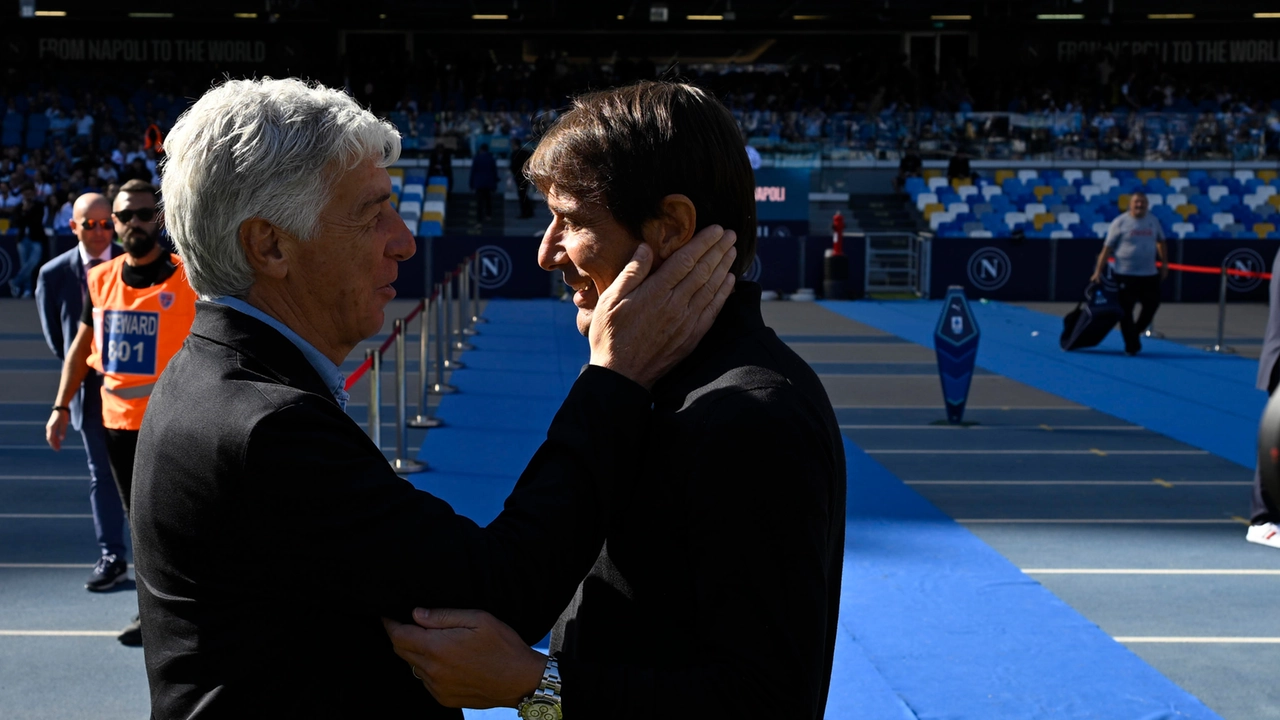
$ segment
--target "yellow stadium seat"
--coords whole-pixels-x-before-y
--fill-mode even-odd
[[[951,186],[955,189],[964,186],[972,185],[972,181],[971,178],[952,178],[951,181]]]
[[[1042,200],[1046,196],[1051,194],[1054,192],[1054,188],[1047,186],[1038,186],[1033,188],[1033,191],[1038,200]]]
[[[1135,173],[1135,176],[1145,184],[1157,176],[1156,171],[1152,170],[1140,170]]]
[[[1194,205],[1188,204],[1184,204],[1173,209],[1185,219],[1198,212],[1198,208]]]
[[[940,169],[934,168],[928,169],[923,169],[923,176],[926,181],[932,178],[937,177],[942,177],[944,172]]]
[[[422,213],[421,218],[422,221],[435,221],[443,223],[443,213],[434,211],[430,212],[426,212]]]
[[[998,185],[1002,184],[1004,180],[1016,178],[1016,173],[1011,170],[998,170],[995,175],[995,183]]]
[[[927,220],[936,212],[941,212],[945,210],[945,207],[939,203],[929,203],[931,204],[926,204],[922,212]]]
[[[399,177],[403,179],[405,175],[403,168],[391,167],[387,169],[387,173],[391,176]]]
[[[1120,194],[1118,202],[1118,206],[1121,211],[1127,211],[1128,209],[1131,198],[1131,194]]]
[[[1273,232],[1276,230],[1276,226],[1272,223],[1257,223],[1253,226],[1253,230],[1257,235],[1259,239],[1265,239],[1266,233]]]
[[[1036,214],[1033,218],[1033,222],[1036,230],[1040,230],[1045,224],[1055,222],[1056,219],[1054,214],[1049,212]]]
[[[1181,172],[1177,170],[1162,170],[1159,175],[1159,177],[1167,182],[1168,181],[1175,178],[1181,177]]]
[[[1264,182],[1270,183],[1278,177],[1277,171],[1271,170],[1260,170],[1256,172],[1256,177]]]
[[[7,218],[0,218],[0,235],[6,234],[10,228],[10,220]]]
[[[1280,194],[1273,195],[1267,198],[1267,202],[1278,209],[1280,209]]]
[[[443,184],[433,184],[427,186],[426,191],[427,195],[436,194],[447,194],[447,186]]]

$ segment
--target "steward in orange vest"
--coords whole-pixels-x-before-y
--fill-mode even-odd
[[[169,276],[149,287],[133,288],[124,279],[125,259],[122,255],[91,270],[87,279],[94,332],[92,350],[87,362],[103,374],[102,400],[104,427],[120,430],[140,430],[149,397],[157,379],[187,337],[194,319],[196,295],[190,286],[181,260],[175,255],[162,257],[149,266]]]

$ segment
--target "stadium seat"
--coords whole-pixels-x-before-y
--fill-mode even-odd
[[[940,188],[948,187],[948,182],[946,178],[938,176],[939,177],[932,177],[928,179],[927,183],[930,190],[935,192]]]
[[[1276,225],[1267,221],[1266,223],[1256,223],[1253,227],[1253,231],[1259,239],[1265,239],[1266,235],[1276,231]]]
[[[980,191],[978,187],[970,184],[957,187],[956,191],[961,198],[966,200],[970,197],[979,195]]]
[[[1230,189],[1223,185],[1211,185],[1206,190],[1206,194],[1211,202],[1216,203],[1224,196],[1230,194]]]
[[[931,214],[929,217],[930,228],[936,232],[942,224],[952,222],[955,218],[954,214],[943,211],[938,211]]]
[[[1164,199],[1166,205],[1175,208],[1182,205],[1188,204],[1188,197],[1184,194],[1178,193],[1176,194],[1167,195]]]
[[[1171,232],[1181,239],[1185,238],[1186,236],[1195,232],[1195,226],[1189,223],[1183,222],[1172,224],[1171,228]]]
[[[997,170],[994,177],[994,182],[998,185],[1009,179],[1016,178],[1016,173],[1010,170]]]
[[[8,233],[10,229],[10,220],[7,218],[0,218],[0,235],[4,235]]]
[[[939,203],[937,194],[929,192],[919,194],[916,198],[916,206],[919,211],[924,212],[926,207],[926,206]]]
[[[1050,239],[1070,239],[1074,238],[1074,233],[1065,229],[1061,229],[1059,230],[1055,230],[1050,233]]]
[[[446,205],[444,201],[432,200],[428,200],[422,204],[422,215],[425,219],[429,214],[439,214],[441,217],[446,212]]]
[[[1260,170],[1256,172],[1256,177],[1263,182],[1270,183],[1276,180],[1278,176],[1277,170]]]
[[[1249,169],[1241,169],[1236,171],[1232,174],[1234,178],[1242,182],[1256,178],[1253,170]]]
[[[412,235],[417,236],[418,234],[418,228],[419,224],[417,220],[404,219],[404,221],[407,228]]]
[[[904,188],[907,193],[914,196],[924,192],[928,192],[928,187],[925,181],[922,177],[909,177],[906,181]]]
[[[1275,208],[1280,209],[1280,195],[1272,195],[1267,198],[1267,203]]]
[[[1043,213],[1047,213],[1047,206],[1042,203],[1028,203],[1023,207],[1023,212],[1030,218]]]
[[[926,180],[926,181],[943,176],[943,170],[936,168],[929,168],[922,170],[922,174]]]
[[[968,203],[960,202],[956,202],[947,204],[947,211],[953,215],[958,216],[962,214],[966,214],[971,212],[971,208]]]
[[[1052,194],[1054,189],[1052,187],[1043,185],[1032,187],[1032,191],[1038,200],[1042,200],[1046,196]]]
[[[989,239],[994,237],[993,233],[988,230],[975,230],[968,233],[968,237],[972,238]]]
[[[1035,226],[1036,230],[1044,230],[1046,225],[1055,222],[1055,217],[1052,213],[1046,212],[1036,213],[1032,218],[1032,221]]]
[[[981,188],[981,193],[985,199],[989,200],[996,195],[1003,195],[1003,188],[998,185],[986,185]]]
[[[1022,212],[1007,212],[1004,217],[1004,221],[1007,227],[1012,230],[1019,224],[1026,223],[1028,220],[1028,216]]]
[[[1063,213],[1057,214],[1057,222],[1065,228],[1069,228],[1080,223],[1081,219],[1079,214],[1071,212],[1065,212]]]
[[[1190,180],[1185,177],[1174,177],[1168,180],[1168,183],[1170,187],[1180,192],[1191,184]]]
[[[1039,178],[1038,170],[1032,169],[1022,169],[1017,171],[1016,178],[1024,182],[1024,183],[1029,180],[1035,180]]]
[[[422,207],[420,202],[416,201],[405,201],[400,204],[399,213],[403,219],[407,221],[411,220],[415,221],[419,219],[421,215],[421,211]]]
[[[1105,238],[1108,232],[1110,226],[1110,222],[1095,222],[1091,228],[1094,235],[1099,238]]]
[[[1101,195],[1105,195],[1105,191],[1099,186],[1091,184],[1089,185],[1085,185],[1080,188],[1080,195],[1087,201],[1091,200],[1094,197]]]
[[[930,203],[921,210],[926,219],[930,219],[934,214],[945,211],[945,207],[940,203]]]
[[[1129,206],[1132,195],[1130,194],[1121,194],[1118,199],[1117,204],[1118,208],[1122,211],[1128,211]]]
[[[1156,178],[1156,172],[1152,170],[1140,170],[1135,173],[1136,178],[1143,184],[1145,184]]]
[[[1083,171],[1076,169],[1071,169],[1062,171],[1062,178],[1067,181],[1074,184],[1075,182],[1083,179]]]
[[[1277,188],[1269,185],[1258,186],[1254,191],[1254,193],[1265,198],[1277,194]]]
[[[957,190],[962,187],[971,186],[972,184],[972,179],[965,177],[951,178],[950,186]]]

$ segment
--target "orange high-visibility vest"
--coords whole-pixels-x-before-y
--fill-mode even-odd
[[[160,374],[182,345],[193,324],[197,295],[190,286],[184,267],[177,256],[169,256],[177,269],[167,280],[151,287],[140,289],[130,287],[121,278],[126,256],[121,255],[90,270],[87,284],[93,307],[94,339],[88,362],[105,376],[102,389],[103,423],[106,428],[121,430],[139,430],[151,392]]]

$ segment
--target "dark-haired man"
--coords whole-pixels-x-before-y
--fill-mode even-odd
[[[620,488],[603,552],[556,625],[542,685],[519,707],[523,718],[559,717],[561,702],[568,717],[823,717],[833,656],[843,555],[845,484],[843,447],[833,410],[818,377],[761,320],[759,285],[740,281],[713,326],[691,355],[655,384],[643,455],[634,458],[642,481]],[[755,246],[754,179],[734,121],[725,108],[699,88],[681,84],[648,82],[578,98],[543,138],[525,171],[547,198],[553,217],[538,253],[542,268],[562,271],[578,308],[578,330],[590,332],[597,302],[638,246],[647,244],[660,264],[708,224],[737,231],[735,274],[750,266]],[[532,652],[510,629],[482,611],[440,609],[414,615],[420,626],[386,623],[398,652],[445,705],[488,706],[508,682],[509,668]]]
[[[125,253],[90,270],[81,322],[62,369],[60,384],[46,428],[47,443],[56,451],[60,449],[70,420],[70,403],[91,368],[102,374],[101,405],[108,460],[125,512],[129,516],[134,459],[143,416],[156,381],[187,336],[194,318],[196,297],[178,257],[169,253],[159,240],[161,223],[155,187],[136,178],[124,184],[115,198],[112,211],[115,229]],[[138,647],[142,642],[140,622],[136,619],[118,638],[124,644]]]

